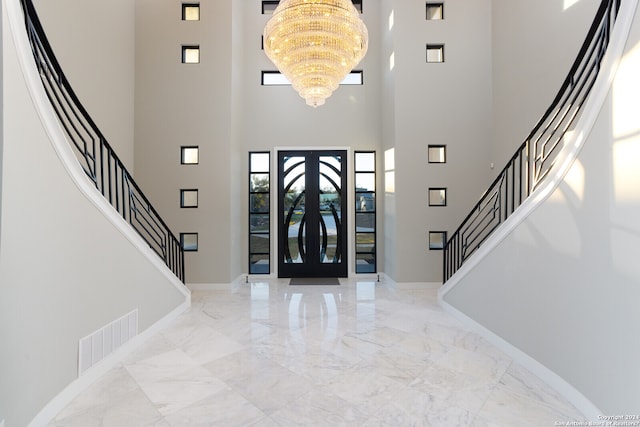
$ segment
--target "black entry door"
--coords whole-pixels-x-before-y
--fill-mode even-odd
[[[336,151],[282,151],[278,153],[278,208],[279,235],[278,244],[278,277],[347,277],[347,190],[346,151]]]

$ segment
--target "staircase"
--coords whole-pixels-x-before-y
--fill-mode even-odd
[[[507,220],[538,187],[545,179],[553,167],[563,146],[564,139],[571,130],[585,103],[596,80],[609,43],[612,28],[615,23],[621,0],[602,0],[590,29],[573,65],[554,100],[528,136],[480,199],[446,243],[443,255],[443,283],[446,283],[503,222]]]
[[[63,72],[48,41],[31,0],[21,0],[24,13],[25,24],[34,59],[45,91],[53,109],[82,168],[95,187],[119,214],[145,241],[182,283],[185,283],[184,264],[184,253],[181,244],[151,204],[79,100]]]

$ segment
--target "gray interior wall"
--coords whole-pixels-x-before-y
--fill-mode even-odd
[[[528,135],[554,99],[574,61],[584,40],[601,0],[565,0],[543,1],[519,0],[492,0],[493,92],[493,127],[491,153],[491,160],[495,165],[494,175],[498,174]]]
[[[4,117],[3,112],[4,108],[3,85],[3,67],[0,66],[0,240],[2,237],[2,204],[3,160],[3,150],[4,130],[3,123]],[[0,57],[2,57],[3,47],[3,33],[2,29],[3,21],[3,15],[4,13],[3,8],[0,8]],[[0,405],[0,421],[3,419],[2,414],[3,412],[1,403]]]
[[[308,147],[349,147],[353,150],[376,150],[380,160],[381,104],[380,41],[380,6],[378,2],[365,2],[361,16],[367,27],[369,35],[369,45],[367,55],[355,69],[363,70],[364,85],[358,86],[341,86],[327,99],[326,104],[317,108],[309,107],[291,86],[261,86],[261,72],[277,70],[261,49],[261,38],[264,27],[271,15],[261,15],[261,1],[245,2],[244,13],[244,92],[242,118],[245,122],[241,144],[244,152],[271,150],[275,148]],[[272,196],[277,195],[277,169],[272,169]],[[277,265],[277,253],[272,253],[272,266]],[[246,183],[247,166],[245,161],[242,179]],[[348,194],[349,206],[353,206],[353,194]],[[245,236],[247,232],[246,221],[241,219]],[[350,270],[354,271],[354,263],[352,258],[349,265]],[[353,229],[348,229],[349,237],[353,240]],[[246,251],[242,262],[246,272]],[[246,202],[244,198],[243,211],[246,216]],[[383,218],[378,214],[379,227]],[[380,261],[383,255],[380,251],[378,255]],[[378,183],[382,182],[380,173]],[[277,222],[274,215],[274,227]],[[246,239],[243,243],[247,248]]]
[[[45,133],[25,86],[6,21],[3,26],[3,99],[11,108],[4,108],[4,127],[2,233],[0,244],[0,413],[6,420],[7,426],[26,426],[48,402],[78,376],[78,340],[134,309],[139,308],[139,329],[143,331],[185,301],[184,295],[123,235],[114,226],[77,188],[62,165]]]
[[[185,253],[186,279],[189,283],[225,283],[233,279],[235,273],[231,268],[231,257],[240,255],[231,252],[232,201],[237,196],[231,193],[232,181],[245,178],[232,168],[231,154],[233,150],[232,131],[232,21],[232,0],[200,1],[201,21],[181,21],[181,2],[170,0],[137,0],[136,5],[136,36],[135,137],[136,179],[174,232],[199,232],[199,251]],[[200,146],[200,164],[195,166],[180,165],[180,148],[183,144]],[[180,209],[179,189],[199,189],[198,209]],[[200,45],[200,64],[181,64],[181,45]]]
[[[450,0],[444,3],[444,21],[429,21],[425,20],[425,3],[399,1],[393,2],[395,51],[394,85],[395,113],[394,117],[395,173],[395,208],[389,210],[387,218],[395,216],[394,248],[396,261],[394,279],[399,282],[436,282],[442,279],[442,251],[428,251],[428,231],[453,231],[488,185],[488,152],[491,116],[491,2],[487,0],[472,1]],[[447,144],[447,164],[428,164],[427,149],[429,144]],[[428,187],[447,187],[447,207],[428,207]],[[445,46],[445,63],[426,63],[426,44],[441,44]]]
[[[2,63],[0,67],[0,242],[2,241],[2,199],[3,177],[3,160],[4,122],[4,97],[3,88],[4,84],[3,71],[4,67]],[[0,7],[0,58],[2,58],[4,50],[3,43],[4,45],[4,34],[3,30],[4,20],[4,7]],[[7,410],[4,403],[0,400],[0,424],[4,421],[6,412]],[[2,257],[2,246],[0,243],[0,258]],[[2,285],[0,282],[0,292]]]
[[[388,166],[385,161],[385,153],[395,148],[395,132],[396,114],[395,83],[396,75],[391,68],[391,57],[395,55],[396,44],[393,27],[390,28],[390,21],[395,14],[394,7],[396,2],[392,0],[381,0],[380,20],[379,24],[381,33],[380,41],[381,51],[380,55],[381,81],[381,149],[378,155],[378,165],[379,175],[382,180],[382,185],[378,185],[378,196],[379,204],[378,208],[382,213],[383,225],[378,234],[378,238],[384,251],[384,255],[378,263],[378,268],[391,277],[396,277],[396,266],[398,254],[396,246],[396,230],[397,226],[395,204],[395,193],[386,191],[385,185],[387,181],[386,177]],[[393,170],[388,173],[395,173]]]
[[[397,192],[379,198],[378,268],[400,282],[433,282],[441,280],[441,251],[428,251],[428,231],[454,231],[489,184],[494,175],[553,97],[577,50],[592,17],[595,0],[581,0],[564,11],[564,0],[542,5],[523,0],[446,1],[444,21],[425,21],[424,3],[394,1],[365,3],[362,17],[370,30],[369,52],[359,67],[364,70],[364,86],[339,88],[322,108],[310,109],[291,87],[261,87],[260,71],[275,69],[261,50],[261,32],[270,15],[261,15],[261,2],[201,2],[201,22],[181,22],[179,2],[140,0],[136,2],[136,60],[135,129],[136,177],[175,232],[199,232],[199,251],[187,254],[187,281],[193,283],[228,282],[247,270],[247,152],[282,147],[350,146],[354,149],[378,150],[380,197],[384,190],[383,151],[395,148]],[[200,145],[201,165],[179,166],[179,145]],[[180,45],[201,44],[202,59],[199,65],[180,65]],[[447,144],[447,165],[428,165],[426,155],[428,144]],[[199,188],[199,209],[179,209],[179,188]],[[425,64],[425,44],[445,43],[445,64]],[[427,188],[447,187],[447,208],[428,207]],[[545,31],[531,28],[531,12],[544,24]],[[522,97],[529,97],[526,109],[509,108]],[[395,28],[388,30],[388,16],[394,10]],[[389,71],[389,54],[395,53],[395,69]],[[519,25],[511,25],[510,13]],[[562,32],[567,24],[573,31]],[[520,92],[511,90],[518,83]]]
[[[134,3],[129,0],[118,0],[108,1],[88,0],[80,3],[76,0],[63,0],[51,1],[35,0],[34,4],[48,38],[62,68],[76,94],[109,143],[131,173],[134,172],[134,45],[132,41],[134,37]]]
[[[327,100],[325,105],[317,108],[307,107],[305,102],[291,86],[261,86],[261,70],[277,70],[261,49],[261,38],[264,27],[271,15],[261,15],[260,1],[252,1],[253,7],[245,6],[244,58],[246,71],[243,77],[245,84],[243,116],[248,122],[244,134],[244,145],[247,150],[269,150],[275,147],[303,147],[350,146],[354,149],[377,149],[380,142],[380,106],[379,39],[379,5],[372,2],[364,4],[364,12],[361,16],[369,31],[369,51],[361,63],[355,67],[364,71],[364,86],[341,86]]]
[[[230,218],[248,218],[247,210],[246,181],[243,177],[247,175],[248,156],[241,142],[244,137],[245,122],[243,114],[245,99],[244,92],[245,84],[244,77],[245,69],[244,52],[246,48],[244,34],[244,15],[245,3],[234,1],[232,5],[232,21],[231,86],[232,90],[231,103],[231,139],[232,143],[230,155],[231,170],[235,171],[233,178],[229,180],[231,197],[230,206],[231,210]],[[230,256],[230,277],[233,278],[248,270],[247,230],[246,225],[248,221],[235,220],[230,222],[230,253],[237,256]]]
[[[572,385],[607,415],[637,413],[640,397],[640,372],[636,363],[640,358],[640,311],[636,308],[640,297],[640,269],[636,258],[640,241],[640,176],[637,165],[640,148],[640,122],[636,113],[640,108],[640,89],[636,81],[640,68],[640,17],[636,16],[624,57],[605,105],[577,160],[557,190],[466,276],[443,298],[453,306],[546,366]]]
[[[262,30],[269,16],[261,14],[261,1],[241,3],[229,1],[201,2],[201,22],[184,22],[180,21],[180,2],[137,0],[136,8],[136,177],[162,212],[166,212],[170,227],[180,231],[199,232],[199,252],[186,254],[186,274],[188,283],[225,283],[248,271],[247,186],[248,151],[271,150],[275,147],[318,147],[349,146],[355,149],[378,149],[380,143],[379,58],[375,41],[378,37],[376,4],[367,4],[363,18],[368,25],[374,44],[360,68],[365,70],[365,86],[339,88],[322,108],[309,108],[291,87],[261,87],[261,70],[275,70],[261,49]],[[179,145],[199,145],[201,150],[200,166],[179,166]],[[196,65],[180,64],[180,48],[181,44],[201,44],[201,63]],[[179,188],[199,188],[199,209],[180,210]]]

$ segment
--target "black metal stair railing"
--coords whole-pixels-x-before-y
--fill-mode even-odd
[[[571,129],[594,84],[609,43],[611,30],[616,19],[621,0],[602,0],[599,9],[576,59],[553,102],[498,176],[447,242],[444,249],[443,282],[447,281],[496,229],[503,222],[523,203],[545,178],[553,166],[563,144],[564,138]]]
[[[21,0],[25,18],[25,24],[34,58],[46,93],[57,116],[71,143],[77,158],[86,174],[101,193],[118,212],[138,233],[160,257],[178,278],[184,283],[184,252],[179,241],[171,231],[148,200],[78,99],[62,70],[47,39],[31,0]]]

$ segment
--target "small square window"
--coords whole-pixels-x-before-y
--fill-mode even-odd
[[[428,145],[428,163],[446,163],[446,145]]]
[[[429,231],[429,250],[441,250],[445,247],[447,239],[447,231]]]
[[[261,71],[261,86],[270,86],[291,85],[291,82],[287,78],[287,77],[278,71]],[[345,77],[340,83],[340,85],[363,85],[363,70],[354,70],[345,76]]]
[[[345,78],[341,81],[340,85],[363,85],[363,71],[359,70],[354,70],[345,76]]]
[[[429,192],[428,196],[429,200],[429,206],[446,206],[446,188],[429,188]]]
[[[426,44],[426,63],[440,63],[444,62],[444,45],[440,44]]]
[[[182,3],[182,20],[187,21],[200,21],[200,5],[197,3]]]
[[[199,146],[182,146],[181,149],[181,164],[186,165],[195,164],[199,164]]]
[[[279,0],[271,1],[273,0],[263,0],[262,3],[262,14],[273,14],[279,3]]]
[[[198,233],[180,233],[180,242],[182,247],[184,251],[198,251]]]
[[[200,57],[199,46],[182,46],[182,63],[189,64],[196,64],[200,62]]]
[[[180,208],[198,208],[198,189],[180,189]]]
[[[279,3],[279,0],[262,0],[262,14],[273,14]],[[352,0],[353,5],[359,13],[362,13],[362,0]]]
[[[444,10],[443,12],[444,7],[443,3],[432,3],[428,2],[426,5],[426,20],[444,20]]]

